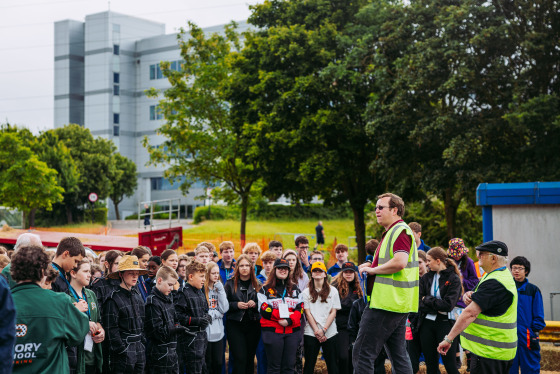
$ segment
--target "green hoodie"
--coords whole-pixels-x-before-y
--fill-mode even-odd
[[[35,283],[22,283],[12,288],[12,295],[17,312],[16,325],[16,338],[13,373],[48,374],[56,373],[61,374],[69,373],[69,364],[65,346],[75,346],[82,343],[89,329],[88,317],[74,306],[70,297],[65,294],[43,289]]]

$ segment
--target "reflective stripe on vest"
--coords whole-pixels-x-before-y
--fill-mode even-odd
[[[400,234],[404,231],[411,237],[411,247],[409,253],[408,263],[404,269],[394,274],[380,275],[376,276],[370,300],[370,308],[380,309],[400,313],[416,312],[418,309],[419,287],[419,280],[418,257],[416,245],[412,231],[404,222],[400,222],[391,228],[386,234],[378,250],[378,261],[379,265],[385,264],[394,257],[393,248],[396,241]]]
[[[461,343],[464,348],[482,357],[499,360],[507,361],[512,360],[515,356],[518,342],[517,335],[517,290],[512,275],[507,269],[503,269],[490,272],[484,275],[478,286],[476,287],[475,292],[482,283],[490,279],[494,279],[501,283],[513,296],[513,301],[504,314],[496,317],[490,317],[480,313],[478,317],[469,325],[461,335]]]

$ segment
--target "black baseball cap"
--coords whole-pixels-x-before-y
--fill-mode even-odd
[[[288,261],[283,258],[278,258],[280,259],[276,259],[274,263],[274,268],[280,268],[285,267],[289,269],[289,265]]]
[[[482,244],[476,247],[476,250],[481,251],[487,252],[502,256],[507,256],[508,254],[508,249],[507,245],[503,242],[495,240],[491,241],[489,241]]]
[[[353,262],[346,262],[342,265],[341,270],[342,272],[347,270],[351,270],[356,272],[359,270]]]

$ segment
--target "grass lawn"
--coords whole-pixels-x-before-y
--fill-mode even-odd
[[[284,244],[284,248],[294,248],[294,240],[296,235],[306,235],[310,240],[310,248],[314,247],[316,242],[315,235],[315,228],[317,220],[272,220],[268,221],[248,221],[246,231],[246,242],[257,242],[264,250],[269,240],[279,240]],[[220,221],[207,221],[183,231],[183,241],[187,249],[193,247],[199,242],[204,240],[217,244],[222,241],[229,240],[234,242],[236,247],[236,255],[238,254],[240,222],[235,220],[222,220]],[[354,235],[353,220],[322,220],[325,233],[325,249],[332,249],[336,237],[337,243],[349,244],[349,237]],[[357,258],[356,249],[349,254],[351,259]],[[356,246],[355,241],[351,241],[349,247]],[[327,253],[327,262],[330,257]]]
[[[247,237],[258,236],[262,236],[271,237],[281,233],[288,235],[280,235],[284,238],[293,237],[294,234],[303,234],[309,237],[315,235],[316,220],[294,220],[290,221],[248,221],[246,231]],[[224,220],[222,221],[206,221],[193,227],[184,230],[184,235],[195,234],[206,234],[213,235],[228,234],[239,235],[240,225],[239,221],[231,220]],[[328,243],[333,241],[336,236],[338,243],[341,242],[347,244],[349,236],[354,236],[353,220],[323,220],[323,226],[326,234],[325,241]],[[312,242],[316,241],[313,238]]]

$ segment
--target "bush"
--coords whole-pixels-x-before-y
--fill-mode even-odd
[[[285,206],[283,205],[270,205],[263,202],[249,208],[248,215],[248,220],[270,220],[315,219],[343,219],[352,218],[352,213],[350,207],[346,205],[333,207],[316,204],[305,204]],[[236,220],[240,219],[241,213],[240,207],[237,205],[228,206],[214,205],[210,207],[206,206],[196,208],[194,214],[194,223],[196,224],[208,219],[215,220],[219,220],[232,219]]]
[[[104,225],[108,224],[107,223],[108,208],[104,207],[100,207],[96,206],[94,209],[94,223],[99,223]],[[91,209],[88,209],[84,211],[83,221],[87,223],[91,222],[91,217],[92,213]]]
[[[403,218],[405,222],[419,222],[422,226],[422,238],[429,247],[440,246],[445,249],[448,247],[447,226],[445,219],[444,205],[442,201],[435,198],[424,201],[412,202],[406,204],[405,216]],[[457,212],[456,225],[456,237],[461,237],[464,241],[466,246],[471,249],[469,252],[469,257],[475,255],[474,247],[482,242],[482,216],[480,207],[472,206],[465,201],[461,201]],[[368,218],[367,227],[367,234],[379,239],[384,229],[376,222],[374,205],[370,204],[366,209]]]

